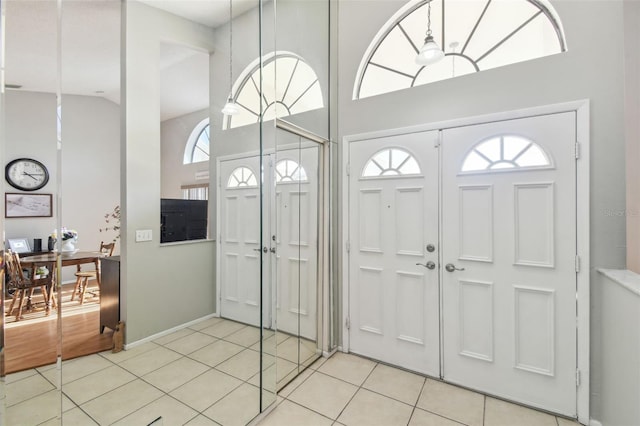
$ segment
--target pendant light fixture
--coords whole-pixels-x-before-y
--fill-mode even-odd
[[[221,112],[225,115],[235,115],[239,113],[239,109],[236,103],[234,102],[232,94],[233,68],[233,60],[232,62],[233,49],[232,51],[233,46],[232,39],[233,41],[232,20],[233,19],[232,12],[232,1],[234,0],[229,0],[229,97]]]
[[[423,45],[416,58],[416,64],[423,66],[434,64],[439,61],[444,57],[444,53],[435,41],[432,35],[431,26],[431,0],[429,0],[428,7],[428,17],[426,37]]]

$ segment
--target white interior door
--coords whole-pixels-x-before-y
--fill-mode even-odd
[[[442,142],[442,229],[443,243],[442,262],[444,379],[491,394],[573,417],[576,413],[576,241],[575,112],[564,113],[443,130]]]
[[[439,375],[439,314],[438,269],[417,265],[438,262],[438,151],[436,147],[438,132],[423,132],[349,143],[349,243],[350,247],[349,274],[349,347],[350,351],[430,375]]]
[[[316,317],[317,311],[318,251],[318,170],[319,148],[317,144],[311,142],[305,147],[298,147],[290,149],[279,149],[276,155],[277,159],[273,170],[276,184],[277,255],[276,266],[278,287],[276,305],[278,330],[312,340],[316,340],[317,328]]]
[[[220,316],[255,326],[260,325],[260,276],[261,272],[260,257],[260,217],[259,156],[221,161],[219,165],[220,184],[218,202],[220,250],[218,255],[220,295]]]

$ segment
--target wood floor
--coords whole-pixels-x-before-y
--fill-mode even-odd
[[[20,326],[5,328],[5,349],[4,353],[6,374],[54,363],[56,362],[58,333],[57,328],[57,322],[54,317],[53,320],[31,323],[27,321],[21,322]],[[62,318],[62,359],[66,360],[110,349],[112,344],[113,331],[105,327],[104,334],[100,334],[99,311],[87,312]]]

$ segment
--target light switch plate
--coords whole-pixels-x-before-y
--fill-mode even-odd
[[[136,242],[139,242],[152,241],[152,231],[151,229],[147,229],[145,230],[136,230]]]

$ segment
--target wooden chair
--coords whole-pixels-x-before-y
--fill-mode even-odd
[[[35,289],[40,287],[46,306],[46,313],[49,314],[50,310],[49,302],[52,301],[54,307],[56,307],[56,300],[49,297],[49,288],[53,293],[53,277],[55,273],[55,262],[51,261],[47,262],[37,262],[31,263],[29,277],[25,276],[23,268],[18,254],[8,251],[5,256],[6,270],[8,277],[6,288],[10,293],[13,292],[12,301],[5,315],[10,315],[13,311],[16,300],[19,300],[16,316],[16,321],[22,319],[22,312],[24,307],[25,295],[27,296],[27,306],[31,308],[31,298]],[[47,267],[49,273],[46,277],[40,278],[36,278],[36,271],[42,267]]]
[[[71,298],[72,302],[77,294],[80,296],[80,304],[84,304],[85,295],[88,285],[89,279],[94,279],[99,283],[97,279],[99,271],[98,270],[88,271],[82,271],[80,265],[77,265],[77,272],[75,273],[76,279],[76,283]],[[100,247],[100,252],[106,257],[111,257],[115,248],[115,242],[105,244],[104,242],[101,242]]]

